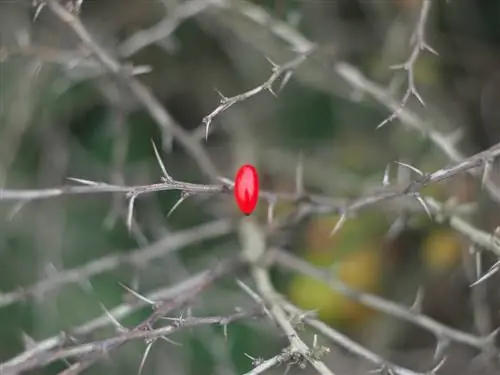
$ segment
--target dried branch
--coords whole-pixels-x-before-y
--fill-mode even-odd
[[[296,202],[300,201],[307,206],[305,210],[310,213],[317,212],[340,212],[342,216],[341,224],[346,221],[348,215],[387,200],[408,196],[416,197],[430,214],[430,208],[426,200],[419,196],[419,191],[428,185],[448,179],[460,173],[483,167],[485,162],[489,162],[500,155],[500,144],[496,144],[490,148],[455,164],[450,165],[428,174],[419,171],[420,178],[409,182],[404,186],[392,186],[385,182],[383,187],[370,194],[353,199],[343,200],[329,198],[317,195],[298,194],[274,193],[263,191],[259,193],[259,197],[266,199],[270,204],[274,204],[278,199],[289,200]],[[127,193],[132,203],[129,208],[133,209],[133,202],[140,194],[170,190],[180,190],[189,194],[206,193],[218,193],[232,190],[232,181],[225,179],[226,183],[219,185],[204,185],[173,180],[170,176],[163,178],[163,183],[135,186],[120,186],[80,179],[72,179],[89,186],[83,186],[33,190],[20,190],[0,189],[0,200],[28,200],[45,198],[67,194],[99,193],[108,192],[118,192]],[[481,245],[490,250],[498,253],[498,247],[486,233],[474,231],[462,220],[455,217],[452,221],[453,225],[463,231],[472,239],[476,239]],[[434,212],[440,207],[435,201],[428,201],[433,202]],[[340,224],[334,229],[340,229]]]
[[[282,250],[276,250],[273,256],[276,265],[282,268],[297,272],[325,283],[333,290],[344,295],[350,299],[378,311],[414,324],[433,333],[438,339],[445,338],[455,342],[460,343],[479,349],[485,349],[490,341],[491,337],[481,337],[449,327],[419,313],[418,311],[407,308],[396,303],[374,295],[356,290],[343,283],[332,275],[331,270],[322,270]]]
[[[134,340],[143,339],[146,343],[159,338],[163,338],[186,329],[209,325],[217,325],[226,326],[230,323],[244,319],[252,319],[263,315],[261,308],[248,312],[238,312],[234,314],[226,316],[193,317],[185,318],[179,318],[172,324],[155,329],[147,330],[129,330],[117,335],[103,340],[95,341],[79,345],[75,345],[55,350],[45,352],[29,359],[24,361],[21,366],[17,367],[12,373],[16,372],[25,371],[45,366],[59,360],[91,355],[105,355],[109,349]],[[7,375],[11,372],[1,373]]]
[[[448,135],[440,132],[429,126],[428,122],[421,118],[415,113],[405,108],[401,108],[400,104],[389,92],[379,85],[365,77],[365,75],[355,67],[350,64],[340,61],[336,61],[333,67],[334,72],[341,77],[355,89],[368,94],[374,99],[382,105],[388,108],[392,112],[398,112],[399,119],[406,125],[425,134],[434,144],[440,150],[453,162],[460,163],[465,157],[456,147],[456,133]],[[243,15],[262,27],[266,27],[278,37],[289,44],[295,51],[309,51],[314,47],[314,43],[310,41],[290,25],[269,15],[263,8],[244,0],[240,0],[235,8]],[[487,179],[478,171],[472,170],[467,171],[477,177],[483,177],[484,185],[490,196],[498,202],[500,202],[500,189]],[[491,165],[491,160],[487,159],[483,162],[483,166]]]
[[[196,242],[225,235],[231,232],[231,226],[226,220],[218,220],[189,229],[175,233],[147,246],[141,247],[127,254],[120,253],[112,254],[97,259],[77,268],[61,271],[51,277],[15,291],[0,294],[0,307],[4,307],[14,303],[22,301],[28,298],[41,298],[46,293],[59,287],[72,283],[80,283],[88,280],[92,277],[115,269],[124,264],[130,264],[138,266],[143,266],[161,257],[163,257]]]
[[[282,89],[293,73],[296,68],[306,60],[308,56],[315,50],[312,47],[311,50],[307,51],[290,61],[282,65],[278,65],[272,62],[272,74],[265,82],[243,93],[230,97],[226,97],[220,93],[220,103],[218,107],[213,110],[210,114],[204,117],[202,121],[205,137],[207,140],[210,130],[210,126],[213,120],[219,115],[237,103],[244,101],[264,91],[268,91],[275,96],[273,85],[280,77],[284,75],[280,89]],[[195,134],[198,139],[200,137],[201,131],[197,131]]]
[[[334,375],[325,364],[312,355],[312,350],[302,341],[286,314],[281,305],[280,298],[278,294],[275,290],[269,277],[268,270],[258,263],[264,253],[266,246],[266,241],[261,231],[258,229],[256,224],[249,221],[243,220],[241,223],[241,228],[242,250],[245,256],[252,262],[251,273],[253,277],[260,295],[272,317],[284,332],[290,343],[289,353],[293,358],[296,354],[300,357],[295,359],[296,364],[302,365],[307,360],[321,375]]]
[[[382,357],[354,341],[345,335],[335,330],[319,320],[313,318],[314,313],[305,312],[288,302],[283,302],[283,308],[310,326],[335,343],[362,358],[381,368],[385,369],[396,375],[424,375],[423,373],[419,373],[405,368],[389,362]]]
[[[15,369],[22,365],[26,361],[39,355],[43,356],[45,352],[47,352],[57,347],[62,347],[69,339],[76,340],[80,337],[89,335],[101,328],[104,328],[113,324],[113,320],[119,320],[125,318],[141,308],[148,304],[147,300],[154,301],[168,300],[180,295],[187,293],[197,288],[204,283],[211,276],[211,271],[204,271],[192,276],[188,279],[169,287],[165,287],[149,293],[141,299],[137,299],[134,304],[126,303],[118,306],[106,312],[102,315],[84,324],[73,329],[69,333],[63,332],[57,336],[51,337],[37,343],[33,343],[26,351],[0,365],[0,374],[15,373]],[[111,315],[114,319],[109,319]]]
[[[213,6],[219,6],[223,5],[223,1],[219,0],[188,0],[175,7],[172,13],[163,18],[160,22],[149,28],[136,32],[120,45],[120,54],[124,57],[128,57],[138,52],[142,49],[150,45],[166,39],[175,31],[182,22],[199,14]]]
[[[184,307],[191,302],[215,282],[219,279],[240,270],[247,262],[240,257],[223,262],[214,269],[209,272],[205,280],[187,293],[177,296],[171,300],[164,300],[156,302],[156,305],[152,314],[141,323],[132,329],[134,331],[141,331],[153,329],[153,325],[160,319],[172,311],[179,308]],[[91,356],[89,359],[85,358],[74,364],[64,371],[59,375],[73,375],[78,374],[93,364],[97,360],[103,356],[100,354]],[[118,348],[127,341],[123,339],[112,343],[102,348],[102,353],[107,353]]]
[[[431,5],[431,0],[423,0],[418,22],[411,39],[411,44],[413,44],[413,49],[407,61],[402,64],[392,66],[393,69],[404,69],[407,74],[408,87],[401,101],[398,111],[394,112],[377,126],[378,129],[390,122],[399,116],[399,114],[406,104],[411,95],[415,96],[422,105],[425,105],[424,101],[416,88],[414,80],[414,68],[421,51],[427,50],[436,55],[438,53],[432,48],[431,48],[425,40],[425,27]]]
[[[46,0],[46,4],[57,17],[63,22],[68,25],[79,38],[86,49],[91,51],[107,70],[116,76],[134,95],[137,99],[148,111],[152,117],[158,124],[166,139],[170,139],[171,136],[177,139],[198,164],[202,172],[209,178],[215,181],[217,177],[221,175],[204,148],[200,146],[199,142],[174,121],[151,91],[145,86],[123,66],[94,41],[92,37],[80,20],[74,15],[55,0]]]

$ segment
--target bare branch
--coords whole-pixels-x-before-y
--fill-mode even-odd
[[[407,74],[408,87],[401,101],[399,109],[391,114],[391,115],[380,123],[377,127],[378,129],[398,117],[401,111],[405,106],[407,102],[412,95],[416,97],[419,102],[423,105],[425,104],[415,85],[415,77],[414,73],[415,65],[422,50],[427,50],[437,55],[437,52],[429,46],[425,40],[425,27],[431,5],[431,0],[423,0],[421,9],[417,25],[413,33],[411,43],[413,47],[409,57],[405,63],[393,66],[392,69],[404,69]]]
[[[480,337],[455,329],[451,328],[417,312],[393,302],[374,295],[355,290],[334,277],[330,270],[322,270],[313,266],[289,253],[277,249],[273,258],[279,267],[303,274],[325,283],[333,290],[344,295],[350,299],[376,310],[411,323],[425,329],[439,337],[445,337],[453,341],[467,345],[475,348],[482,349],[486,348],[489,337]]]
[[[207,140],[210,129],[210,125],[215,118],[216,117],[237,103],[248,99],[264,91],[268,91],[274,94],[272,87],[275,82],[285,73],[291,72],[304,62],[307,58],[314,50],[312,47],[310,50],[303,53],[287,63],[280,65],[273,65],[272,73],[268,80],[252,89],[249,90],[241,94],[230,97],[221,96],[220,105],[216,108],[208,115],[204,117],[202,121],[205,132],[204,131],[205,137]],[[201,133],[199,130],[197,137],[199,137]]]
[[[266,242],[256,224],[249,221],[241,221],[241,235],[243,251],[246,257],[252,260],[252,265],[251,272],[259,293],[266,304],[273,318],[285,333],[290,343],[290,347],[289,351],[291,355],[297,354],[301,357],[300,361],[308,361],[321,375],[334,375],[324,363],[311,355],[311,349],[304,343],[295,330],[281,305],[280,298],[278,294],[275,290],[269,277],[268,270],[259,265],[258,261],[264,253],[266,246]]]
[[[360,357],[376,365],[387,369],[398,375],[424,375],[424,373],[419,373],[394,364],[389,362],[379,355],[369,350],[351,339],[345,335],[335,330],[319,320],[315,319],[309,314],[302,311],[292,304],[288,302],[283,302],[283,308],[290,313],[301,317],[303,321],[337,344]]]
[[[120,253],[112,254],[106,256],[95,260],[81,267],[68,270],[62,271],[51,277],[19,290],[0,294],[0,307],[4,307],[14,303],[19,302],[31,297],[40,297],[50,291],[67,284],[80,282],[89,279],[94,276],[113,270],[125,264],[143,265],[180,249],[186,246],[199,241],[229,234],[231,230],[231,226],[227,221],[221,220],[201,225],[197,227],[176,233],[168,236],[148,246],[139,248],[127,254]]]
[[[57,17],[63,22],[67,24],[80,39],[84,46],[93,53],[102,64],[105,67],[125,84],[160,126],[160,130],[166,133],[167,137],[173,136],[177,139],[196,161],[205,175],[213,180],[220,174],[217,168],[213,163],[211,159],[199,142],[177,124],[147,87],[142,84],[139,80],[132,75],[116,60],[94,41],[92,37],[78,18],[66,9],[55,0],[46,0],[46,4]]]
[[[113,337],[98,341],[68,347],[61,349],[41,353],[26,360],[18,366],[4,370],[3,375],[7,375],[14,374],[20,371],[26,371],[35,368],[45,366],[53,362],[63,359],[79,357],[86,355],[102,355],[112,348],[130,341],[141,339],[149,341],[148,347],[150,347],[152,340],[158,339],[186,329],[207,325],[222,324],[229,324],[236,321],[249,318],[255,318],[263,315],[259,308],[251,312],[240,312],[227,316],[192,317],[184,319],[182,324],[175,324],[169,325],[155,329],[140,330],[136,329],[125,332]],[[142,368],[144,364],[144,359],[139,367]]]

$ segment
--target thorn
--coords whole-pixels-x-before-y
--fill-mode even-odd
[[[109,311],[104,305],[104,304],[100,302],[100,305],[105,314],[106,314],[114,326],[117,331],[122,333],[128,331]]]
[[[132,194],[129,199],[128,209],[127,216],[127,222],[126,222],[129,233],[130,233],[132,228],[133,212],[135,200],[137,197],[137,195],[136,194]]]
[[[28,351],[33,348],[36,344],[36,340],[33,339],[33,338],[23,331],[21,331],[21,336],[24,346],[25,350]]]
[[[343,225],[347,219],[347,216],[345,212],[344,212],[337,223],[333,229],[330,234],[330,237],[334,235],[338,230],[340,230]]]
[[[424,293],[425,295],[424,289],[423,287],[419,287],[417,292],[415,300],[411,307],[411,310],[417,313],[421,313],[422,309],[422,305],[424,298]]]
[[[276,202],[274,201],[269,201],[267,213],[267,221],[268,225],[271,225],[273,221],[274,217],[274,213]]]
[[[144,365],[151,348],[154,343],[154,341],[151,341],[147,346],[146,348],[139,367],[138,375],[141,375]]]
[[[84,185],[94,186],[103,185],[107,185],[107,184],[90,180],[83,179],[71,177],[67,177],[67,179],[72,181],[80,183]]]
[[[439,54],[435,49],[425,42],[424,42],[421,48],[424,50],[426,50],[433,54],[437,56],[439,56]]]
[[[411,92],[417,99],[420,103],[421,105],[425,107],[425,103],[419,92],[414,88],[413,89],[412,87]]]
[[[385,188],[386,187],[390,185],[390,164],[387,164],[387,165],[384,172],[382,184]]]
[[[265,57],[267,61],[271,64],[273,72],[274,71],[275,71],[281,67],[277,64],[270,58],[266,56],[267,57]]]
[[[160,167],[162,171],[163,175],[163,181],[168,182],[172,182],[173,180],[171,176],[168,173],[163,162],[164,161],[162,161],[157,148],[153,140],[151,138],[151,141],[155,155],[155,156]]]
[[[399,165],[405,167],[413,171],[423,177],[424,177],[424,173],[422,171],[415,167],[409,164],[397,161],[394,162],[398,164]]]
[[[431,374],[435,374],[445,363],[447,361],[447,357],[446,356],[442,358],[431,370]]]
[[[220,103],[223,104],[224,104],[230,99],[227,97],[220,91],[216,88],[214,89],[218,95],[220,99]]]
[[[209,140],[208,139],[209,132],[210,128],[210,125],[212,121],[212,118],[210,116],[206,116],[208,117],[203,118],[203,124],[205,127],[205,141]]]
[[[266,87],[267,91],[269,91],[276,99],[278,96],[274,91],[271,85],[269,85]]]
[[[224,324],[223,327],[223,332],[225,343],[227,343],[228,339],[228,331],[227,333],[228,328],[228,324]]]
[[[22,210],[26,204],[30,202],[33,200],[24,200],[26,201],[21,201],[15,204],[13,208],[8,212],[7,217],[9,221],[12,221],[17,214]]]
[[[499,271],[500,267],[500,261],[498,261],[493,265],[492,265],[488,271],[481,277],[469,286],[471,287],[471,288],[476,286],[485,281],[491,277],[497,272]]]
[[[304,187],[304,171],[303,154],[301,150],[299,153],[296,169],[295,180],[296,189],[296,193],[299,197],[303,195],[305,190]]]
[[[288,85],[288,83],[293,75],[293,70],[289,70],[284,74],[283,78],[279,87],[279,92],[281,92],[284,88],[287,83]]]
[[[182,347],[183,345],[183,344],[176,342],[171,339],[169,339],[169,338],[165,336],[162,336],[159,338],[171,344]]]
[[[156,305],[156,302],[147,298],[140,294],[135,291],[124,284],[123,284],[119,282],[118,284],[125,289],[130,293],[136,297],[137,299],[142,300],[142,301],[154,306]]]
[[[33,18],[33,22],[35,22],[42,10],[45,6],[46,5],[44,1],[41,1],[40,3],[36,5],[36,8],[35,13]]]
[[[168,218],[190,195],[188,192],[182,191],[179,199],[169,211],[166,217]]]
[[[419,193],[415,193],[414,196],[420,204],[421,204],[429,218],[433,221],[433,217],[430,209],[423,198],[422,197]]]
[[[399,63],[401,64],[396,64],[389,66],[389,69],[393,70],[397,70],[405,68],[406,70],[406,63]]]
[[[399,109],[398,111],[393,113],[379,124],[378,126],[377,124],[376,130],[378,130],[388,123],[393,121],[395,118],[399,116],[400,115],[396,112],[399,112]]]
[[[485,158],[484,163],[483,174],[482,176],[481,183],[484,189],[484,185],[488,182],[492,169],[493,165],[493,161],[491,160],[486,160]]]

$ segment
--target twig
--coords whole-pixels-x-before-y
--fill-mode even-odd
[[[165,326],[160,328],[148,330],[131,330],[106,339],[68,347],[52,351],[48,351],[24,361],[21,366],[19,366],[11,373],[25,371],[44,366],[59,360],[88,355],[100,355],[104,354],[111,348],[134,340],[141,339],[148,341],[164,337],[181,331],[185,329],[214,324],[226,326],[231,323],[246,318],[255,318],[263,315],[261,309],[250,312],[238,312],[234,314],[226,316],[193,317],[185,318],[180,318],[173,324]],[[4,375],[8,375],[10,372],[2,373]]]
[[[279,354],[267,360],[254,360],[255,366],[253,369],[245,373],[244,375],[258,375],[263,373],[272,368],[277,366],[281,363],[285,362],[287,354],[290,348],[286,348]]]
[[[416,88],[414,80],[414,68],[421,51],[426,50],[430,51],[432,53],[437,55],[437,52],[429,46],[425,40],[425,27],[431,5],[431,0],[423,0],[421,9],[417,25],[413,33],[411,42],[414,46],[410,55],[406,62],[392,67],[394,69],[404,69],[407,73],[408,87],[399,105],[398,111],[394,112],[377,126],[377,130],[397,117],[406,104],[412,93],[422,105],[425,105],[424,101]]]
[[[173,310],[183,307],[189,303],[219,279],[242,268],[247,263],[242,258],[238,257],[224,262],[208,273],[206,279],[195,288],[187,293],[176,297],[172,300],[162,301],[158,302],[152,314],[132,330],[136,331],[150,330],[157,321]],[[59,375],[74,375],[79,373],[90,366],[102,356],[98,355],[92,358],[83,360],[74,364],[64,371]],[[104,350],[106,353],[121,346],[126,341],[120,341],[107,346]]]
[[[456,139],[456,134],[448,135],[444,134],[432,128],[428,124],[415,113],[405,108],[401,108],[400,103],[385,89],[369,79],[355,67],[345,62],[337,61],[334,65],[333,70],[354,88],[368,94],[379,103],[394,112],[398,112],[398,117],[403,123],[416,130],[425,133],[432,143],[439,149],[453,162],[459,163],[465,158],[455,145]],[[307,51],[314,47],[314,44],[288,24],[272,17],[263,8],[246,1],[240,0],[235,8],[239,12],[259,25],[267,28],[273,33],[291,46],[295,51]],[[482,175],[484,186],[492,198],[500,203],[500,189]],[[468,170],[468,172],[477,177],[481,174],[474,170]],[[491,165],[491,159],[486,159],[483,163],[484,166]]]
[[[226,221],[220,220],[205,224],[170,235],[150,245],[139,248],[127,254],[119,253],[105,256],[90,262],[81,267],[62,271],[51,277],[19,290],[6,293],[0,294],[0,307],[4,307],[16,302],[22,301],[32,296],[36,298],[41,298],[45,293],[67,284],[81,282],[88,280],[92,277],[112,270],[124,264],[132,264],[140,266],[145,265],[150,262],[196,242],[228,234],[231,230],[231,225]]]
[[[62,333],[56,336],[51,337],[34,344],[24,352],[0,365],[0,374],[4,374],[20,366],[27,360],[35,356],[41,355],[45,352],[49,351],[56,347],[63,345],[69,337],[89,335],[98,329],[112,325],[112,321],[109,316],[113,316],[115,320],[119,320],[128,316],[148,304],[147,300],[167,300],[188,292],[197,287],[207,279],[210,275],[210,271],[203,271],[177,284],[148,293],[143,299],[137,299],[134,304],[126,303],[118,306],[108,311],[104,314],[82,325],[75,328],[69,333]]]
[[[141,30],[135,33],[120,45],[120,54],[124,57],[128,57],[136,53],[142,49],[150,45],[166,39],[175,31],[182,22],[199,14],[210,7],[223,5],[223,0],[188,0],[175,7],[171,15],[168,15],[162,19],[162,21],[147,29]]]
[[[323,282],[333,290],[344,295],[354,301],[362,304],[375,310],[403,320],[425,329],[432,333],[438,338],[444,338],[476,348],[480,349],[484,349],[489,341],[490,337],[481,337],[449,327],[421,314],[417,311],[407,308],[396,303],[374,295],[356,290],[336,279],[329,270],[322,270],[282,250],[275,250],[273,258],[277,266],[286,269],[294,271]]]
[[[373,352],[354,341],[347,336],[335,330],[319,320],[312,318],[309,313],[302,311],[292,304],[285,301],[283,304],[283,308],[292,314],[298,317],[307,324],[315,329],[323,335],[342,347],[362,358],[382,368],[386,369],[397,375],[424,375],[423,373],[419,373],[405,368],[389,362],[381,356]]]
[[[217,177],[221,175],[204,148],[187,132],[178,125],[148,88],[132,75],[116,60],[94,41],[92,37],[78,18],[66,9],[55,0],[46,0],[46,3],[53,13],[63,22],[68,25],[79,38],[85,47],[92,52],[103,65],[126,85],[139,101],[146,108],[168,138],[172,136],[176,138],[199,165],[202,172],[209,178],[215,181]]]
[[[285,83],[290,78],[293,71],[295,69],[306,60],[309,55],[313,52],[314,48],[305,52],[296,57],[292,60],[282,65],[278,65],[272,62],[272,75],[263,83],[243,93],[230,97],[226,97],[220,93],[220,104],[209,114],[203,118],[202,123],[203,130],[194,132],[196,138],[200,138],[200,134],[204,133],[206,139],[207,139],[210,131],[210,126],[213,120],[222,113],[237,103],[244,101],[264,91],[268,91],[275,96],[276,95],[273,89],[273,84],[283,75],[285,75],[281,87],[282,89]]]
[[[251,273],[256,284],[259,293],[267,306],[270,313],[276,322],[285,333],[290,343],[289,354],[298,354],[300,358],[294,360],[299,364],[305,361],[309,362],[321,375],[334,375],[324,363],[313,356],[310,348],[304,343],[295,330],[282,307],[279,300],[280,298],[274,288],[269,277],[268,270],[258,264],[266,248],[266,241],[256,224],[246,220],[241,220],[241,230],[242,248],[245,255],[251,262]]]
[[[306,204],[310,205],[304,209],[309,212],[340,212],[342,216],[341,224],[346,220],[348,215],[387,200],[407,196],[417,197],[427,210],[431,203],[435,213],[439,206],[435,201],[429,200],[429,203],[418,195],[419,191],[428,185],[448,179],[460,173],[472,170],[479,167],[500,155],[500,144],[497,144],[488,149],[457,163],[447,166],[429,174],[419,171],[420,178],[409,182],[405,186],[393,187],[386,182],[385,186],[370,194],[349,200],[334,199],[321,196],[304,194],[300,197],[293,193],[274,193],[263,191],[258,195],[274,204],[278,199],[289,200],[295,203],[299,199]],[[118,192],[127,193],[133,206],[133,200],[141,194],[169,190],[180,190],[189,194],[204,193],[212,193],[228,191],[232,189],[232,181],[225,179],[226,184],[216,185],[207,185],[184,182],[174,180],[168,175],[162,179],[166,182],[156,184],[135,186],[120,186],[80,179],[73,180],[89,185],[72,187],[32,190],[22,190],[0,189],[0,200],[28,200],[45,198],[68,194],[100,193],[109,192]],[[453,226],[466,234],[474,241],[498,254],[498,244],[491,241],[491,236],[479,231],[474,231],[472,227],[457,217],[452,217],[451,222]],[[336,229],[341,229],[339,224]]]

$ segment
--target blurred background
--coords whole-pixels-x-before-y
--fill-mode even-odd
[[[114,57],[135,67],[136,77],[150,89],[177,123],[200,141],[224,177],[232,178],[240,163],[251,162],[257,166],[264,190],[294,193],[297,162],[303,160],[305,190],[334,198],[358,197],[381,185],[387,164],[399,159],[429,173],[449,164],[449,159],[429,138],[395,120],[375,129],[392,112],[336,74],[335,64],[348,63],[399,99],[405,96],[407,73],[390,67],[405,62],[412,53],[411,39],[423,5],[420,0],[359,1],[355,0],[182,0],[83,0],[79,16],[97,43]],[[0,201],[0,361],[5,362],[33,343],[79,326],[103,314],[102,304],[110,309],[132,297],[120,283],[142,293],[173,285],[239,251],[238,238],[230,223],[241,217],[230,195],[189,197],[167,218],[167,214],[179,198],[178,190],[140,196],[135,205],[133,231],[126,228],[127,201],[122,194],[83,194],[31,201]],[[99,64],[67,25],[63,24],[48,8],[22,0],[0,2],[0,187],[7,189],[40,189],[72,184],[69,177],[127,185],[159,183],[161,172],[150,141],[158,145],[166,168],[176,180],[208,184],[207,177],[183,147],[161,132],[155,121],[131,93]],[[396,202],[387,202],[361,212],[330,237],[340,216],[332,214],[313,215],[292,228],[286,249],[317,266],[333,266],[335,276],[355,288],[410,306],[423,290],[423,313],[453,327],[481,334],[474,320],[466,263],[471,245],[445,223],[432,222],[418,204],[406,211]],[[499,142],[500,96],[500,2],[493,0],[433,1],[425,26],[425,40],[439,55],[422,50],[413,68],[415,85],[426,106],[413,97],[405,104],[434,129],[444,134],[463,133],[456,147],[467,156]],[[171,337],[182,347],[165,342],[154,345],[143,368],[144,374],[240,374],[252,369],[252,357],[271,358],[286,345],[286,338],[268,321],[250,320],[229,324],[227,339],[218,325],[189,329]],[[355,303],[311,278],[293,273],[274,272],[275,286],[301,309],[316,310],[322,320],[370,348],[411,367],[432,356],[435,347],[434,336]],[[125,254],[161,240],[166,241],[201,225],[210,225],[191,235],[198,238],[152,261],[130,263],[44,291],[28,287],[111,254]],[[273,86],[276,96],[266,91],[238,103],[213,119],[207,142],[202,120],[219,105],[220,95],[233,96],[265,83],[275,65],[289,62],[298,54],[279,34],[284,27],[297,32],[320,48],[284,80],[279,78]],[[491,233],[500,224],[498,211],[476,181],[464,175],[423,189],[422,194],[444,202],[451,197],[462,203],[475,203],[477,210],[465,216],[469,222]],[[250,306],[252,301],[229,279],[209,289],[192,307],[195,316],[231,314],[236,307]],[[145,347],[143,342],[133,341],[85,371],[89,374],[137,374]],[[498,326],[500,301],[494,277],[486,282],[489,309],[482,326],[488,333]],[[130,328],[151,313],[144,307],[120,322]],[[353,360],[333,349],[329,361],[353,370]],[[31,373],[53,375],[67,366],[61,361]],[[293,207],[285,202],[277,202],[275,219],[284,218]],[[266,226],[267,206],[261,201],[253,217]],[[83,342],[114,333],[110,326],[84,338]],[[495,260],[483,254],[484,270]]]

